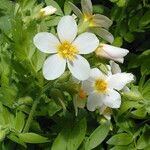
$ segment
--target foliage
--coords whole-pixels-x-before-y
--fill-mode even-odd
[[[56,34],[56,26],[63,15],[67,15],[73,13],[68,0],[64,1],[60,0],[19,0],[15,1],[5,0],[0,0],[0,149],[5,150],[13,150],[32,149],[39,150],[80,150],[103,149],[118,150],[127,149],[134,150],[141,149],[146,150],[150,149],[150,78],[150,51],[149,46],[150,40],[149,36],[150,26],[150,5],[147,0],[109,0],[93,2],[94,12],[103,14],[110,18],[114,22],[109,31],[113,34],[115,39],[113,45],[121,47],[122,46],[130,50],[130,54],[126,57],[125,65],[120,67],[127,72],[133,72],[136,79],[135,83],[131,85],[131,91],[127,93],[122,93],[122,103],[121,107],[113,112],[111,121],[108,121],[97,113],[88,112],[86,109],[80,109],[76,117],[73,104],[73,96],[79,89],[78,84],[74,82],[67,71],[59,78],[53,81],[47,81],[44,79],[41,71],[42,65],[47,55],[37,50],[33,44],[33,38],[36,33],[44,31],[49,31]],[[37,15],[41,8],[47,5],[51,5],[57,8],[57,12],[53,16],[40,17]],[[92,59],[92,56],[87,56],[90,62],[105,71],[107,67],[102,64],[103,60]],[[80,1],[73,0],[73,4],[80,6]],[[104,41],[101,37],[100,41]]]

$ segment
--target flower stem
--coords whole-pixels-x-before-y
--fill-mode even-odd
[[[49,88],[51,87],[53,82],[50,82],[44,86],[41,92],[37,97],[33,103],[32,107],[30,112],[26,123],[24,128],[23,133],[25,133],[29,131],[30,125],[33,119],[34,115],[35,112],[38,104],[41,98],[43,93]]]
[[[28,132],[28,131],[30,127],[30,125],[33,119],[34,113],[36,109],[38,104],[41,97],[40,95],[38,98],[37,96],[37,98],[34,102],[32,106],[31,110],[26,123],[23,131],[24,133]]]

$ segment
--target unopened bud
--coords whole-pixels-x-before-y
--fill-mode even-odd
[[[42,16],[46,16],[54,14],[57,10],[55,7],[51,6],[46,6],[46,7],[41,9],[40,12],[40,13]]]

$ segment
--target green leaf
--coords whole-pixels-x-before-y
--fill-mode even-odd
[[[72,150],[77,150],[80,145],[82,142],[85,136],[86,130],[86,121],[87,120],[83,119],[82,120],[74,125],[73,128],[70,128],[70,126],[67,126],[67,128],[64,128],[59,134],[56,138],[52,146],[52,150],[67,150],[65,149]]]
[[[61,17],[59,16],[53,16],[55,17],[51,16],[49,20],[46,21],[46,25],[49,27],[57,26],[59,21],[60,21]]]
[[[72,9],[71,8],[69,3],[67,2],[72,2],[74,0],[66,0],[64,4],[64,11],[65,15],[67,15],[71,14]]]
[[[134,148],[134,145],[127,145],[125,146],[115,146],[109,150],[128,150],[126,149],[133,150],[138,150]]]
[[[25,117],[24,112],[23,114],[20,110],[19,112],[17,112],[15,120],[15,129],[19,131],[20,132],[21,132],[24,126],[25,122]]]
[[[56,8],[57,10],[55,14],[63,16],[61,15],[63,15],[63,11],[62,10],[58,4],[58,3],[53,0],[45,0],[46,4],[49,5],[50,5]]]
[[[77,150],[80,145],[82,142],[85,136],[86,132],[86,119],[82,119],[81,121],[74,126],[73,130],[70,131],[70,134],[68,142],[67,147],[68,150],[70,149],[71,150]]]
[[[90,150],[96,147],[103,142],[105,138],[106,138],[108,134],[110,129],[110,125],[109,121],[105,123],[96,128],[94,131],[87,140],[85,144],[85,148],[86,150]]]
[[[120,7],[124,7],[127,1],[128,0],[119,0],[117,3],[118,6]]]
[[[56,101],[51,100],[49,103],[47,109],[48,107],[48,113],[50,117],[52,116],[62,108],[54,102]]]
[[[121,47],[123,43],[122,37],[117,37],[113,40],[115,41],[111,44],[114,46]]]
[[[145,99],[150,99],[150,80],[148,80],[144,85],[142,90],[142,94]]]
[[[41,52],[38,50],[36,50],[32,58],[33,63],[35,71],[37,72],[41,69],[46,57],[46,54]]]
[[[139,119],[140,119],[144,118],[147,114],[147,112],[145,106],[144,107],[138,108],[138,109],[131,112],[133,116]]]
[[[27,148],[27,146],[23,141],[19,139],[15,133],[12,133],[10,134],[6,137],[10,139],[10,140],[23,146],[26,148]]]
[[[137,141],[137,149],[142,149],[143,150],[144,149],[145,150],[146,147],[150,146],[150,135],[149,134],[150,130],[146,130],[139,138]]]
[[[139,25],[141,26],[145,26],[149,24],[150,22],[150,10],[146,11],[146,12],[142,17],[140,20]]]
[[[117,134],[111,137],[107,142],[107,144],[112,145],[126,145],[130,144],[133,140],[132,136],[130,134],[126,133],[121,133]]]
[[[134,35],[131,33],[129,32],[125,34],[124,37],[125,40],[130,43],[134,41]]]
[[[7,134],[5,130],[0,130],[0,142],[1,142],[5,139],[6,135]]]
[[[20,133],[22,134],[18,134],[19,139],[26,143],[44,143],[49,142],[48,138],[42,136],[34,133]]]

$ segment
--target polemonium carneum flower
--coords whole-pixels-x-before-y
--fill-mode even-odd
[[[111,43],[115,40],[114,39],[113,35],[109,32],[108,33],[108,28],[112,25],[112,21],[107,17],[103,15],[99,14],[93,14],[93,8],[91,0],[81,0],[82,13],[73,3],[70,2],[70,5],[73,11],[80,19],[80,21],[86,24],[90,30],[96,34],[101,37],[105,40]]]
[[[99,44],[99,40],[98,39],[93,33],[87,32],[83,33],[78,36],[77,35],[77,26],[76,22],[72,16],[63,16],[57,26],[57,31],[59,39],[51,33],[45,32],[38,33],[34,38],[34,43],[37,48],[41,51],[45,53],[52,54],[54,54],[49,57],[48,57],[44,63],[43,68],[43,73],[44,77],[48,80],[53,80],[61,76],[64,72],[67,64],[68,67],[70,71],[74,77],[80,80],[85,80],[89,77],[90,73],[90,66],[87,60],[79,54],[88,54],[92,52],[97,48]]]
[[[119,91],[127,84],[131,82],[133,79],[133,75],[130,73],[121,73],[113,74],[109,73],[108,75],[103,74],[98,68],[95,68],[91,69],[90,77],[85,81],[83,81],[83,87],[88,96],[87,102],[87,106],[88,110],[93,111],[95,111],[96,108],[101,108],[104,104],[106,107],[115,108],[119,108],[121,104],[121,97],[119,93],[117,92]]]

